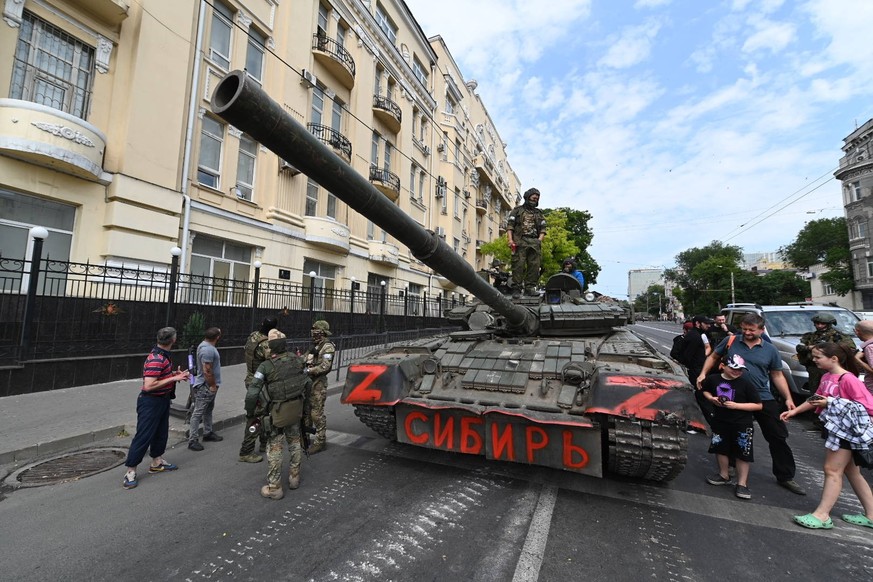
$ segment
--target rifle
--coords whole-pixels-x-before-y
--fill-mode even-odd
[[[310,434],[315,434],[317,430],[306,422],[310,415],[304,413],[301,417],[300,421],[301,443],[304,452],[307,458],[311,457],[308,450],[311,444]]]

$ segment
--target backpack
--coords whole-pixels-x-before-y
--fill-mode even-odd
[[[684,365],[684,363],[681,358],[684,351],[687,345],[687,339],[685,334],[681,334],[674,337],[672,347],[669,354],[671,358]]]

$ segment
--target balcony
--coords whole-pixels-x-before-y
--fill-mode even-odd
[[[321,64],[347,89],[353,89],[355,78],[355,63],[350,53],[339,43],[335,40],[316,33],[313,36],[312,48],[315,59]]]
[[[400,193],[400,181],[399,177],[388,170],[371,164],[369,174],[369,180],[376,188],[392,201],[396,201]]]
[[[28,101],[0,98],[0,153],[36,165],[50,168],[63,173],[94,182],[109,184],[113,177],[102,169],[106,138],[101,131],[84,120],[56,109]]]
[[[485,153],[481,153],[473,158],[473,166],[479,171],[480,177],[484,179],[486,183],[491,185],[493,190],[501,191],[501,189],[498,183],[498,178],[496,174],[494,165],[490,158]]]
[[[396,134],[400,130],[402,118],[402,113],[400,107],[394,102],[388,98],[379,95],[375,95],[373,101],[373,108],[374,116],[382,122],[391,132]]]
[[[487,213],[488,204],[483,197],[480,196],[476,198],[475,209],[478,214],[483,215]]]
[[[392,244],[386,242],[374,240],[368,240],[368,252],[369,260],[378,263],[395,266],[399,264],[399,248]]]
[[[352,149],[351,142],[343,135],[337,131],[327,126],[313,123],[307,123],[307,130],[322,142],[332,147],[334,151],[348,163],[351,163]]]
[[[350,230],[347,226],[330,219],[311,216],[304,216],[303,218],[305,233],[305,240],[309,243],[319,246],[328,250],[345,254],[349,251]]]

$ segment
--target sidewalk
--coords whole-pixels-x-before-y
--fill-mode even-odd
[[[40,458],[83,447],[115,437],[125,431],[132,437],[136,429],[136,402],[142,382],[140,378],[122,381],[0,398],[0,467],[13,464],[18,465]],[[217,395],[213,417],[214,430],[218,432],[244,421],[244,388],[245,364],[222,367],[222,385]],[[175,435],[182,439],[187,428],[183,419],[171,414],[170,421],[171,440]],[[180,383],[177,388],[176,406],[184,406],[188,397],[187,386]],[[338,386],[334,370],[330,376],[329,389]],[[241,438],[241,431],[236,431],[235,438]]]

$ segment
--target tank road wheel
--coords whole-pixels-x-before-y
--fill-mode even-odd
[[[381,436],[392,441],[396,441],[396,419],[393,407],[382,406],[354,405],[354,414],[367,426]]]
[[[679,475],[684,468],[687,458],[687,435],[679,428],[654,424],[649,421],[638,421],[615,417],[607,417],[607,461],[606,470],[622,476],[640,478],[660,482],[670,481]]]

